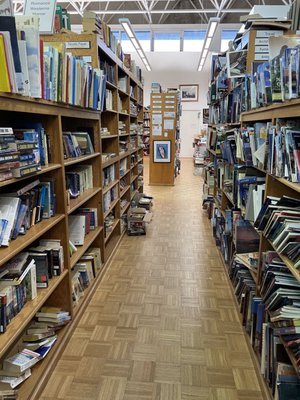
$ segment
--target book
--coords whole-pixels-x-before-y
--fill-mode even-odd
[[[6,370],[14,372],[24,372],[30,368],[34,365],[39,361],[39,354],[36,353],[26,349],[25,349],[20,352],[9,357],[4,359],[3,362],[3,369]]]

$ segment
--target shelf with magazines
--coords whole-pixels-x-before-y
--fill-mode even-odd
[[[278,88],[272,86],[273,61],[271,58],[270,80],[264,90],[264,94],[260,97],[261,86],[256,86],[257,103],[253,109],[254,101],[251,94],[251,104],[245,105],[242,92],[236,111],[236,118],[232,118],[232,110],[220,106],[212,102],[210,110],[212,116],[208,139],[208,156],[204,170],[203,205],[212,221],[213,234],[232,284],[246,334],[250,336],[251,348],[259,366],[257,377],[263,376],[262,382],[273,398],[277,396],[276,387],[284,384],[283,367],[283,363],[289,364],[288,375],[294,375],[292,382],[287,390],[295,391],[300,384],[299,364],[300,360],[300,338],[298,326],[300,314],[296,299],[300,297],[300,158],[299,154],[300,132],[300,96],[293,93],[292,85],[284,86],[283,81],[278,80],[281,85],[280,100],[278,96]],[[255,65],[255,69],[266,71],[268,67],[264,61],[263,67]],[[285,44],[288,39],[281,37],[276,39],[280,45]],[[287,49],[279,62],[283,63],[288,54]],[[281,357],[272,362],[272,356],[279,353]],[[263,80],[263,74],[256,74],[257,81]],[[246,77],[239,87],[243,90],[245,82],[250,78]],[[283,79],[292,80],[292,76],[288,74]],[[271,379],[269,372],[267,365],[272,369]],[[225,101],[226,96],[220,96],[220,100]]]

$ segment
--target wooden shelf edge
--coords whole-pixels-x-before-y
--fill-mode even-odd
[[[15,240],[11,241],[9,246],[0,248],[0,266],[2,265],[14,256],[19,253],[40,237],[65,218],[65,214],[58,214],[48,219],[44,219],[40,222],[30,228],[25,235],[19,235]]]
[[[77,251],[71,256],[70,261],[70,265],[72,269],[77,262],[87,250],[91,245],[92,243],[100,233],[103,229],[103,227],[97,227],[96,229],[89,232],[87,236],[86,234],[85,240],[83,245],[77,247]]]
[[[105,211],[103,215],[104,219],[105,219],[117,204],[117,203],[119,200],[119,198],[118,198],[114,200],[111,204],[109,208],[106,212]]]
[[[105,244],[107,243],[115,229],[119,223],[120,221],[120,219],[115,219],[111,230],[108,234],[106,238],[105,236]]]
[[[124,197],[122,196],[127,193],[130,188],[130,185],[127,185],[120,193],[120,197]]]
[[[101,192],[101,188],[91,188],[93,189],[88,189],[82,193],[83,194],[77,197],[78,198],[72,199],[70,200],[70,204],[69,208],[67,212],[68,215],[75,211],[78,208],[83,204],[100,192]]]
[[[129,209],[130,205],[130,202],[128,202],[125,207],[124,206],[121,210],[121,214],[120,212],[121,216],[123,216],[125,212]]]
[[[260,368],[257,356],[250,342],[249,337],[243,326],[241,324],[243,334],[250,354],[252,361],[253,361],[255,373],[259,383],[264,399],[265,400],[273,400],[269,389],[266,382],[263,378],[260,372]],[[239,306],[237,302],[232,284],[230,279],[228,273],[223,257],[219,248],[217,247],[219,258],[222,265],[224,269],[226,278],[230,289],[231,296],[233,300],[237,314],[240,316]]]
[[[103,162],[102,160],[102,169],[107,167],[119,161],[119,156],[116,156],[112,158]]]
[[[95,158],[95,157],[100,156],[100,152],[96,152],[89,155],[86,155],[78,157],[70,158],[72,159],[67,159],[64,161],[64,165],[65,167],[68,166],[79,163],[80,162]]]
[[[119,183],[119,180],[114,180],[114,181],[109,184],[109,185],[104,188],[102,188],[103,194],[104,195],[106,193],[117,184]]]
[[[44,303],[62,281],[68,273],[68,270],[64,270],[62,274],[49,280],[49,284],[48,288],[42,289],[38,289],[38,294],[36,298],[27,302],[19,313],[15,316],[7,327],[7,331],[0,335],[0,357],[2,358],[15,342],[18,337],[26,327]]]
[[[4,187],[21,181],[25,179],[32,178],[33,178],[36,176],[50,172],[56,169],[58,169],[62,167],[62,164],[55,163],[51,163],[46,166],[42,166],[42,168],[41,170],[31,174],[18,178],[14,178],[3,181],[0,182],[0,187]]]
[[[117,135],[102,135],[100,136],[102,140],[107,139],[117,138],[119,136]]]

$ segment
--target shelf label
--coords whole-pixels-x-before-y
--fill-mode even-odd
[[[69,41],[71,42],[66,42],[66,49],[90,49],[91,47],[90,41]]]
[[[56,7],[56,0],[52,1],[48,0],[26,0],[24,7],[24,16],[35,16],[39,17],[39,32],[46,34],[53,34],[54,20],[55,13]]]

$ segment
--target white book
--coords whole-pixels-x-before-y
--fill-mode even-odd
[[[41,81],[40,54],[39,27],[39,17],[35,16],[15,15],[16,22],[16,26],[18,31],[24,31],[26,40],[26,45],[28,68],[30,82],[31,96],[37,98],[42,98]]]
[[[20,57],[21,67],[23,75],[23,86],[24,90],[22,94],[25,96],[31,96],[30,87],[30,83],[28,67],[27,56],[26,41],[24,40],[18,40],[18,44]]]
[[[15,223],[17,216],[20,200],[18,197],[0,197],[0,208],[3,214],[3,218],[8,220],[6,221],[8,221],[6,228],[4,232],[3,239],[1,245],[6,246],[8,246]]]
[[[29,350],[25,349],[24,350],[5,359],[4,358],[3,365],[3,369],[5,370],[12,371],[21,372],[25,371],[30,368],[34,365],[39,361],[39,354]]]
[[[8,376],[0,376],[0,382],[9,384],[12,389],[13,389],[19,385],[24,381],[31,376],[31,370],[29,369],[27,369],[23,374],[18,377]]]
[[[69,221],[69,237],[72,242],[75,246],[78,245],[83,245],[84,243],[85,232],[86,226],[86,218],[83,214],[83,216],[79,215],[71,215],[68,217]]]

